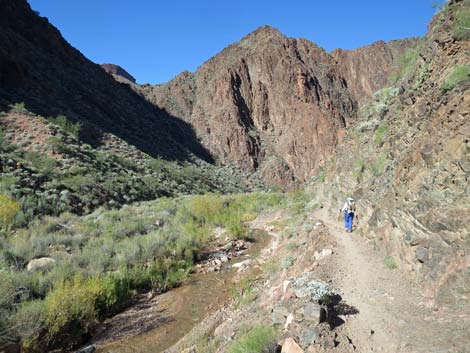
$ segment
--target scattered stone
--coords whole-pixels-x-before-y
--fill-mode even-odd
[[[309,346],[314,344],[318,338],[319,336],[318,332],[315,328],[308,328],[303,329],[300,335],[300,343],[303,348],[307,348]]]
[[[75,352],[76,353],[93,353],[96,349],[97,348],[93,345],[92,345],[85,347]]]
[[[293,322],[294,318],[293,314],[291,312],[287,317],[286,322],[284,328],[285,331],[287,331],[292,322]]]
[[[333,254],[333,253],[332,249],[322,249],[320,252],[316,251],[315,250],[314,256],[315,260],[319,260],[324,258]]]
[[[295,342],[294,338],[290,337],[283,342],[282,349],[281,353],[304,353],[303,349]]]
[[[419,262],[424,263],[428,261],[429,257],[428,249],[427,249],[424,247],[421,246],[417,248],[416,253],[416,257]]]
[[[31,272],[36,271],[45,270],[49,270],[56,262],[57,261],[52,258],[48,257],[43,257],[41,258],[33,259],[27,263],[27,270]]]
[[[252,260],[250,259],[249,259],[233,264],[232,267],[235,268],[240,268],[247,267],[252,264]]]
[[[285,323],[286,321],[287,316],[289,315],[289,311],[283,306],[277,306],[275,307],[274,307],[271,318],[273,323],[274,324],[278,324],[280,325]]]
[[[283,283],[283,294],[285,294],[291,283],[291,281],[287,280],[286,279]]]
[[[318,324],[325,321],[326,319],[326,311],[321,305],[313,303],[307,303],[307,304],[304,308],[303,312],[303,316],[306,321],[312,322],[316,324]]]

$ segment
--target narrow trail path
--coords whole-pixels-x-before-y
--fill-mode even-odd
[[[331,219],[324,209],[318,215],[324,222],[337,245],[334,256],[329,259],[329,266],[334,270],[330,274],[333,285],[340,290],[343,301],[359,310],[359,314],[341,317],[346,321],[339,329],[346,333],[359,352],[413,353],[470,352],[470,308],[462,308],[451,310],[447,308],[430,308],[425,305],[425,298],[420,296],[418,288],[398,269],[387,268],[383,261],[384,255],[372,249],[366,241],[356,233],[347,233],[343,228],[341,222]]]

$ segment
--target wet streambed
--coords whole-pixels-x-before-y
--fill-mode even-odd
[[[256,242],[247,250],[246,254],[234,259],[226,264],[222,270],[218,272],[198,273],[191,275],[190,279],[180,287],[151,299],[143,297],[133,306],[122,313],[106,321],[99,330],[92,342],[96,344],[98,353],[155,353],[162,352],[173,345],[194,327],[198,323],[229,300],[234,283],[233,282],[236,269],[231,269],[231,265],[244,260],[249,256],[256,254],[267,244],[269,238],[265,233],[259,232],[256,236]]]

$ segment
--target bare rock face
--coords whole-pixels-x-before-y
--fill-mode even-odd
[[[361,103],[371,98],[375,92],[387,86],[388,81],[390,74],[398,69],[399,59],[407,49],[411,47],[417,42],[418,38],[408,38],[410,39],[397,40],[386,42],[382,41],[378,41],[370,45],[353,50],[336,49],[330,53],[336,59],[339,70],[346,81],[348,89],[357,101]]]
[[[221,164],[234,163],[250,171],[259,170],[266,180],[284,184],[296,180],[304,181],[323,165],[337,144],[340,133],[355,117],[356,105],[336,67],[334,59],[325,51],[313,43],[303,39],[288,38],[272,27],[265,26],[260,28],[207,61],[193,74],[186,72],[164,85],[142,87],[148,99],[172,114],[185,120],[193,126],[202,142]]]
[[[128,73],[128,72],[118,65],[112,64],[101,64],[100,66],[108,73],[112,75],[113,77],[116,76],[123,78],[133,83],[137,83],[134,77]]]

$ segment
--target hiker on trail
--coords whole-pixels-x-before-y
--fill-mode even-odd
[[[340,211],[344,212],[344,217],[345,227],[347,232],[352,232],[354,215],[355,215],[356,208],[354,199],[352,197],[348,197],[344,205],[340,210]]]

